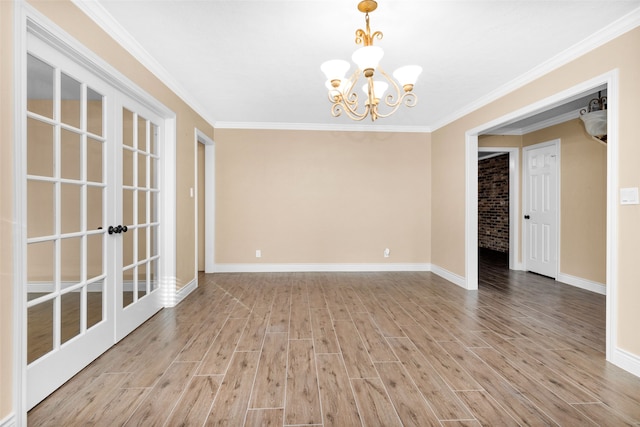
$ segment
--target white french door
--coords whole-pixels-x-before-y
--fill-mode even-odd
[[[159,218],[158,213],[159,194],[159,145],[161,128],[158,124],[161,119],[132,100],[121,96],[123,103],[117,116],[117,126],[121,131],[121,141],[117,145],[115,155],[120,161],[120,168],[116,169],[117,190],[115,196],[117,225],[113,225],[113,234],[118,236],[116,243],[116,269],[118,277],[116,284],[116,340],[120,340],[162,307],[159,286]]]
[[[161,194],[159,175],[160,164],[159,147],[163,130],[163,120],[39,38],[29,34],[27,38],[25,136],[22,147],[25,164],[24,188],[26,204],[26,232],[23,268],[26,345],[26,407],[30,409],[123,337],[160,309],[159,273],[160,269],[158,200]]]
[[[558,228],[559,158],[559,139],[548,142],[534,145],[523,149],[524,159],[524,182],[523,207],[524,250],[525,266],[526,270],[554,278],[557,278],[558,260]]]

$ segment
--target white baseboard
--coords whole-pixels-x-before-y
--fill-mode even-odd
[[[559,273],[556,281],[576,287],[598,293],[599,294],[606,295],[606,285],[596,282],[563,273]]]
[[[197,277],[177,291],[173,300],[169,307],[173,307],[179,304],[183,300],[192,292],[197,289],[198,285]]]
[[[436,265],[432,264],[431,267],[431,271],[435,274],[467,290],[466,281],[465,277],[456,274]]]
[[[16,419],[15,414],[12,413],[5,417],[4,419],[0,420],[0,427],[14,427],[16,424]]]
[[[622,369],[623,369],[640,378],[640,357],[619,348],[614,348],[611,362]]]
[[[258,263],[250,264],[215,264],[214,273],[221,273],[250,272],[380,272],[403,271],[430,271],[431,267],[430,263],[384,263],[378,264],[368,263],[346,264],[299,264],[295,263],[291,264],[264,264]]]

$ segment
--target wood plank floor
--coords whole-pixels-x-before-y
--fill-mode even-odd
[[[512,426],[520,425],[605,426],[640,425],[640,380],[605,361],[605,297],[565,285],[531,273],[508,271],[503,257],[481,257],[479,291],[468,292],[430,273],[321,273],[200,275],[199,288],[175,308],[162,310],[28,413],[28,424],[34,426],[200,426],[204,425],[253,426],[313,425],[318,426]]]

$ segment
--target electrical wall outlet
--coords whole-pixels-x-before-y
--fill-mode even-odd
[[[259,249],[257,250],[256,250],[255,254],[256,258],[261,258],[261,250]]]
[[[388,258],[390,255],[390,250],[389,248],[385,248],[383,254],[385,258]]]

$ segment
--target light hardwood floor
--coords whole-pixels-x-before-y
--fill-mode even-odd
[[[430,273],[322,273],[201,275],[199,288],[174,309],[164,309],[28,413],[28,425],[59,426],[200,426],[205,425],[254,426],[311,425],[336,426],[509,426],[524,425],[601,426],[640,425],[640,379],[605,362],[605,298],[531,273],[507,271],[502,258],[482,259],[479,291],[468,292]]]

